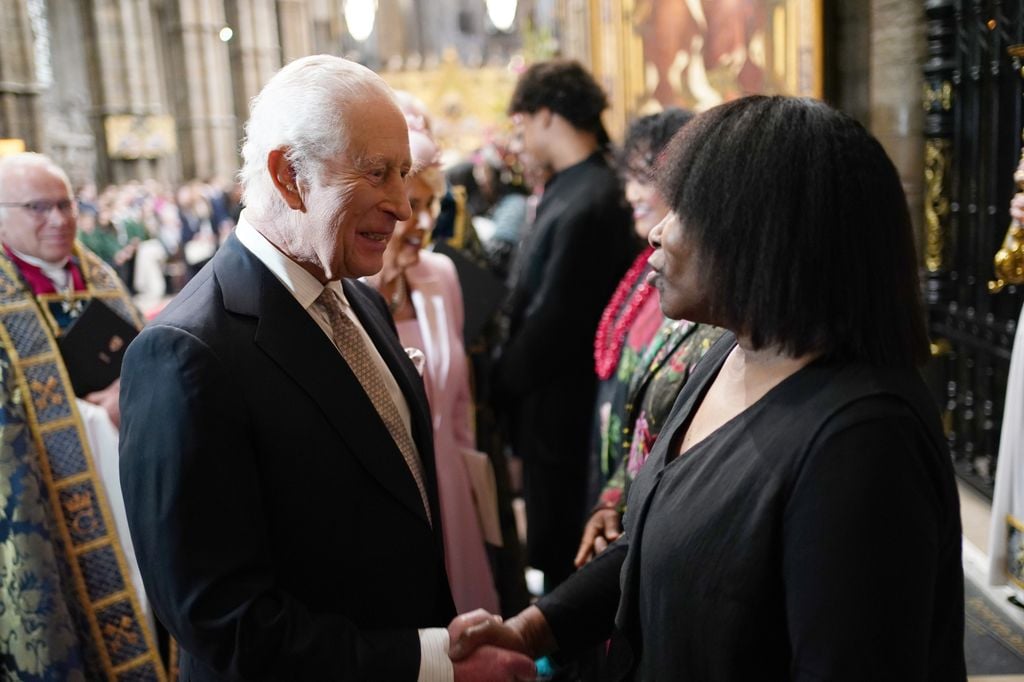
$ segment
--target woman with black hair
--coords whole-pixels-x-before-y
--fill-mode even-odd
[[[673,212],[651,233],[653,276],[665,314],[718,325],[729,330],[703,360],[687,383],[647,463],[631,488],[623,537],[558,589],[503,625],[481,613],[460,616],[451,626],[454,659],[487,641],[535,655],[558,650],[570,654],[612,635],[611,656],[622,680],[964,680],[962,567],[958,497],[936,407],[917,371],[928,353],[911,224],[898,174],[878,142],[851,118],[813,100],[757,96],[721,105],[694,119],[671,142],[657,178]]]
[[[587,499],[592,508],[574,561],[578,568],[619,535],[629,485],[649,455],[682,386],[697,362],[721,334],[722,329],[685,320],[666,319],[661,310],[657,290],[645,280],[652,269],[648,261],[654,247],[649,247],[640,253],[619,283],[602,315],[594,341],[595,372],[599,380],[590,448]],[[683,125],[693,118],[693,114],[675,107],[639,118],[629,128],[617,156],[619,172],[623,175],[626,199],[632,207],[634,231],[645,243],[653,229],[670,210],[658,190],[653,175],[659,154]]]

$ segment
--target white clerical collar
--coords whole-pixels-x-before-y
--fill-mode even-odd
[[[69,274],[66,269],[67,264],[70,259],[70,255],[56,262],[51,262],[26,254],[15,249],[8,244],[7,247],[20,259],[29,264],[39,268],[54,285],[58,289],[67,287],[69,278]]]
[[[317,299],[325,287],[318,279],[275,247],[265,236],[248,223],[243,212],[235,230],[235,234],[241,243],[263,263],[288,290],[304,309],[308,309]],[[345,306],[349,306],[340,281],[334,280],[327,284],[339,297]]]

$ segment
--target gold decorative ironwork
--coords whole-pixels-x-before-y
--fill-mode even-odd
[[[927,83],[923,84],[923,107],[925,111],[930,111],[937,102],[940,105],[943,111],[949,111],[952,106],[952,97],[953,91],[952,84],[949,80],[944,80],[938,85],[934,87]]]
[[[938,338],[930,343],[930,355],[935,358],[949,356],[952,352],[952,346],[949,340],[944,338]]]
[[[946,236],[945,221],[950,211],[950,204],[945,190],[946,176],[950,166],[951,147],[948,139],[926,139],[925,148],[925,265],[929,272],[940,272],[944,266],[946,250]]]
[[[1008,285],[1024,284],[1024,227],[1015,222],[1009,229],[1006,235],[1002,246],[994,256],[994,269],[997,279],[988,283],[989,292],[994,294],[999,292]]]
[[[997,251],[994,257],[994,271],[996,279],[988,283],[988,289],[991,294],[999,293],[1008,285],[1015,285],[1024,283],[1024,227],[1017,220],[1013,218],[1004,238],[1001,248]],[[1021,161],[1014,175],[1014,180],[1017,185],[1018,191],[1024,191],[1024,151],[1022,151]],[[1024,58],[1024,44],[1017,44],[1007,48],[1008,54],[1016,59]],[[1024,138],[1024,130],[1021,137]]]

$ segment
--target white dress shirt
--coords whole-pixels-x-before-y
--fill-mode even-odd
[[[243,214],[236,228],[235,233],[242,245],[261,261],[292,295],[333,343],[333,336],[329,321],[314,304],[325,287],[317,278],[282,253],[248,222]],[[454,674],[452,664],[448,656],[449,638],[446,628],[419,629],[421,656],[418,682],[453,682]],[[334,280],[325,285],[332,288],[342,302],[344,311],[358,329],[381,375],[406,428],[412,433],[410,407],[396,380],[347,300],[339,280]]]

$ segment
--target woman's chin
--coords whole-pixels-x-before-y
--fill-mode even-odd
[[[414,251],[408,252],[404,252],[398,261],[398,266],[403,271],[408,268],[416,265],[420,262],[419,250],[418,248]]]

